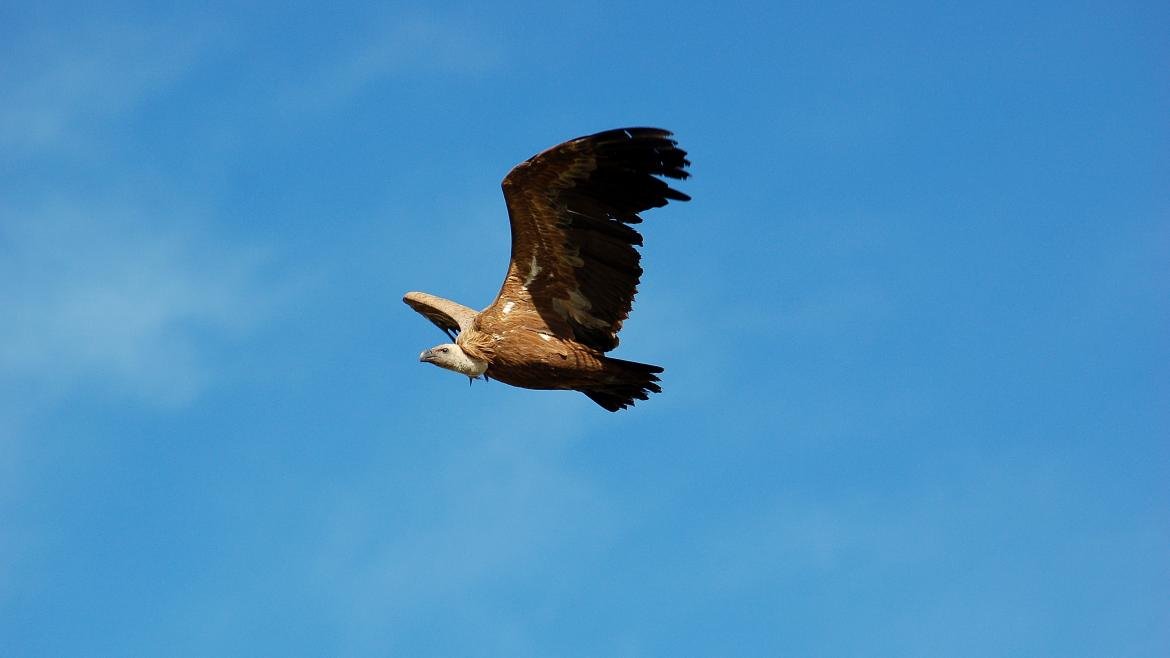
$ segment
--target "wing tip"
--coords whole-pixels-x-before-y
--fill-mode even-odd
[[[428,295],[418,291],[408,291],[402,296],[402,301],[407,304],[413,306],[418,303],[423,302]]]

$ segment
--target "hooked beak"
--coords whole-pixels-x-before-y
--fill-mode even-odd
[[[419,361],[422,362],[431,362],[433,357],[432,350],[426,350],[420,354]]]

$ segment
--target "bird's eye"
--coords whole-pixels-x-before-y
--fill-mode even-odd
[[[442,353],[444,353],[444,354],[449,352],[449,348],[445,348],[445,347],[438,350]]]

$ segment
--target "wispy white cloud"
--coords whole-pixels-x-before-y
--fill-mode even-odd
[[[479,75],[499,67],[504,58],[501,38],[495,37],[483,27],[453,16],[414,15],[378,21],[368,35],[353,45],[327,58],[317,71],[307,73],[281,97],[283,105],[312,109],[320,109],[344,102],[385,80],[408,74],[450,74]]]
[[[493,641],[527,656],[528,620],[510,618],[506,610],[482,605],[482,596],[503,578],[546,578],[548,566],[564,559],[566,553],[598,551],[616,536],[621,521],[604,491],[569,463],[570,448],[583,430],[561,399],[527,397],[501,401],[491,417],[452,419],[444,434],[459,435],[462,427],[473,440],[449,443],[436,462],[420,469],[416,477],[388,476],[397,482],[394,501],[378,495],[388,477],[381,467],[376,481],[352,483],[334,496],[326,513],[329,520],[310,568],[347,630],[362,629],[359,635],[344,638],[344,653],[381,652],[439,611],[459,616],[461,625],[490,625]]]
[[[939,548],[937,538],[923,537],[919,530],[923,512],[920,500],[902,510],[884,500],[857,498],[838,500],[812,500],[794,493],[765,505],[741,525],[716,533],[704,553],[712,561],[701,569],[716,588],[735,590],[760,586],[764,583],[782,582],[798,574],[835,572],[863,556],[874,562],[909,564],[936,555]]]
[[[208,341],[240,334],[255,325],[264,312],[264,295],[258,277],[265,258],[264,250],[230,247],[193,227],[157,226],[130,207],[55,206],[25,211],[0,207],[0,240],[5,244],[6,258],[0,262],[0,298],[4,299],[5,317],[0,322],[0,382],[39,392],[50,399],[86,382],[152,402],[174,405],[189,400],[209,383],[214,368],[202,354]]]
[[[0,261],[0,294],[6,314],[0,320],[0,386],[19,388],[25,407],[49,404],[85,384],[158,404],[182,404],[210,383],[215,369],[207,352],[215,340],[247,331],[265,314],[259,273],[267,255],[259,248],[223,243],[206,224],[203,209],[215,205],[206,198],[192,204],[173,191],[165,171],[143,170],[140,163],[106,156],[83,159],[79,170],[53,168],[6,191],[10,193],[0,208],[0,240],[6,257]],[[93,145],[102,127],[133,120],[136,110],[164,95],[212,52],[218,31],[191,17],[126,20],[80,15],[75,20],[34,27],[4,45],[6,65],[0,71],[0,150],[19,167],[42,160],[60,163]]]
[[[131,401],[169,409],[186,404],[230,372],[219,348],[229,349],[262,323],[277,302],[264,274],[271,255],[267,249],[227,245],[194,225],[159,227],[131,207],[48,206],[28,211],[0,208],[0,360],[0,516],[10,519],[0,544],[0,603],[4,602],[5,581],[15,577],[49,530],[36,520],[12,512],[23,496],[42,490],[45,481],[33,437],[46,417],[76,396],[120,402]]]
[[[185,75],[208,46],[206,35],[190,23],[145,25],[104,21],[82,21],[74,25],[32,31],[12,40],[3,49],[4,67],[0,67],[0,94],[5,100],[0,106],[0,145],[11,152],[24,153],[84,145],[88,131],[102,121],[127,112]]]
[[[850,482],[837,493],[811,492],[797,484],[727,521],[716,524],[688,561],[674,567],[695,574],[695,588],[728,596],[746,592],[767,592],[788,615],[789,623],[802,624],[807,583],[816,581],[818,595],[844,601],[857,596],[899,601],[890,608],[874,607],[863,614],[886,631],[873,637],[839,639],[843,653],[856,653],[857,647],[909,655],[1004,654],[1019,646],[1041,646],[1064,605],[1098,605],[1077,600],[1095,579],[1123,589],[1137,583],[1135,609],[1114,615],[1098,610],[1103,624],[1141,625],[1125,616],[1140,611],[1149,580],[1143,570],[1168,536],[1146,514],[1102,525],[1095,521],[1100,494],[1077,464],[1063,457],[1019,451],[1008,454],[959,460],[965,465],[934,474],[907,478],[895,485]],[[1065,604],[1037,600],[1037,591],[1063,591],[1069,595]],[[1094,565],[1076,571],[1081,582],[1069,581],[1059,565]],[[1142,557],[1134,564],[1126,562],[1136,554]]]
[[[266,248],[225,243],[207,223],[214,200],[189,201],[175,192],[164,171],[144,170],[142,163],[111,158],[109,146],[131,131],[137,112],[181,82],[209,51],[208,32],[192,21],[123,22],[79,14],[73,20],[31,27],[0,43],[0,166],[22,175],[0,180],[0,514],[9,521],[0,543],[0,599],[7,581],[52,533],[41,518],[10,512],[25,507],[24,498],[54,480],[45,476],[40,444],[31,439],[66,401],[97,392],[96,398],[174,407],[188,403],[224,374],[225,360],[215,351],[254,329],[265,318],[273,293],[262,272],[271,255]]]

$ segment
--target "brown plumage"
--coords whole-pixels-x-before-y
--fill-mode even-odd
[[[549,149],[516,166],[502,183],[509,214],[512,240],[510,264],[501,289],[492,304],[479,313],[463,305],[425,293],[408,292],[403,301],[455,338],[455,343],[437,346],[423,353],[419,359],[472,377],[483,376],[523,388],[579,390],[606,409],[614,412],[661,390],[657,375],[663,368],[606,357],[605,353],[618,346],[618,332],[629,313],[642,271],[637,247],[642,245],[641,235],[630,226],[641,222],[640,212],[690,198],[658,178],[686,179],[689,162],[668,131],[651,128],[630,128],[607,131],[569,141]]]

